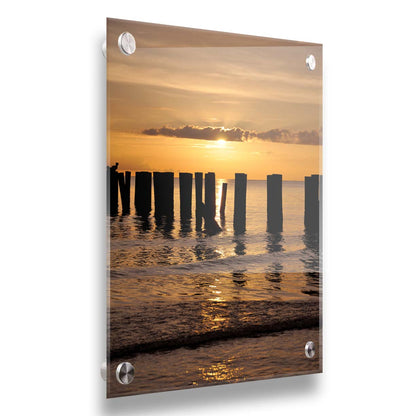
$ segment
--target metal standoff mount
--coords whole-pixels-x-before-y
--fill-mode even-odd
[[[310,71],[314,71],[316,67],[316,59],[314,55],[310,54],[311,55],[308,55],[305,62],[306,64],[307,69]]]
[[[118,45],[120,50],[123,54],[128,56],[134,54],[134,53],[136,49],[136,44],[134,36],[130,33],[128,32],[125,32],[121,33],[118,39]],[[105,39],[102,44],[102,48],[101,46],[103,56],[107,59],[107,43],[106,39]]]
[[[129,384],[133,381],[134,377],[134,372],[135,372],[134,368],[132,364],[128,362],[121,362],[117,367],[116,371],[116,375],[117,381],[121,384],[125,384],[125,385]]]
[[[106,57],[107,59],[107,43],[105,38],[102,44],[102,53],[105,59]]]
[[[106,361],[103,361],[100,368],[100,373],[103,380],[106,381],[107,379],[107,365]]]
[[[310,341],[308,341],[305,345],[305,354],[307,358],[313,358],[315,355],[315,346],[314,342]]]
[[[134,36],[130,33],[128,32],[124,32],[122,33],[121,33],[118,39],[118,45],[121,52],[126,55],[131,55],[135,52],[136,48],[136,44]]]

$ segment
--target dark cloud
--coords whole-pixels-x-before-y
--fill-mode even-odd
[[[225,129],[221,127],[203,127],[189,125],[179,128],[172,128],[168,127],[154,128],[143,130],[143,134],[151,136],[162,136],[184,138],[207,140],[213,140],[224,139],[228,141],[239,142],[253,141],[257,140],[270,142],[281,143],[294,144],[317,145],[321,144],[321,132],[316,130],[306,131],[293,131],[285,129],[273,129],[263,132],[250,131],[235,127],[231,129]]]
[[[239,128],[228,129],[224,129],[220,127],[201,127],[188,125],[180,128],[174,128],[164,127],[157,129],[153,128],[145,130],[141,133],[148,135],[154,136],[161,135],[171,137],[187,138],[207,140],[215,140],[222,138],[228,141],[243,141],[246,136],[247,132]]]

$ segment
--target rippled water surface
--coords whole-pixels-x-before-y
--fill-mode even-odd
[[[132,383],[127,386],[120,386],[113,376],[118,362],[114,361],[111,366],[111,373],[112,377],[109,381],[110,395],[126,395],[176,389],[200,387],[211,385],[272,378],[296,374],[300,375],[314,373],[322,371],[320,356],[320,335],[318,329],[305,329],[270,334],[266,336],[249,338],[243,338],[203,345],[195,349],[183,348],[171,351],[164,351],[151,354],[140,354],[129,359],[136,369],[136,375]],[[304,352],[305,340],[315,340],[316,352],[314,359],[306,359]]]
[[[266,233],[266,181],[247,181],[247,221],[245,234],[235,235],[233,229],[234,180],[228,180],[227,204],[224,219],[219,216],[222,180],[217,180],[217,221],[224,231],[210,237],[201,231],[196,231],[194,218],[185,223],[180,221],[179,204],[179,181],[175,178],[174,207],[174,221],[169,223],[156,224],[152,212],[147,220],[136,216],[134,206],[134,178],[132,178],[130,214],[109,217],[110,247],[110,350],[119,351],[126,347],[148,343],[156,346],[160,340],[171,340],[172,350],[134,355],[134,359],[141,369],[140,381],[124,390],[125,394],[136,393],[276,376],[295,373],[316,372],[319,359],[306,361],[294,346],[304,344],[303,335],[311,333],[319,343],[319,331],[303,329],[265,335],[260,338],[233,338],[243,328],[261,328],[266,321],[273,329],[281,320],[301,322],[307,316],[309,304],[316,305],[319,298],[320,286],[318,235],[305,233],[303,222],[304,208],[304,182],[283,182],[283,232],[278,234]],[[218,330],[228,340],[200,345],[195,349],[181,348],[182,343],[186,346],[186,337],[209,333],[215,334]],[[319,314],[318,307],[312,306],[313,314]],[[120,360],[113,360],[113,366]]]

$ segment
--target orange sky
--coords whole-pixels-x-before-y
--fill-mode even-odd
[[[218,178],[233,178],[235,172],[246,172],[249,179],[264,179],[268,173],[282,173],[285,180],[303,180],[304,176],[320,172],[322,83],[321,74],[321,46],[188,47],[174,48],[138,47],[134,55],[125,57],[117,48],[117,34],[127,30],[138,37],[138,23],[124,23],[121,29],[116,21],[109,24],[107,46],[108,65],[107,70],[108,88],[108,164],[119,162],[119,170],[175,171],[175,177],[179,172],[214,171]],[[318,66],[314,72],[306,70],[305,59],[310,52],[317,56]]]

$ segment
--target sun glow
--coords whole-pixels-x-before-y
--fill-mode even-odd
[[[226,140],[224,139],[218,139],[216,142],[216,147],[221,148],[225,147],[226,144]]]

